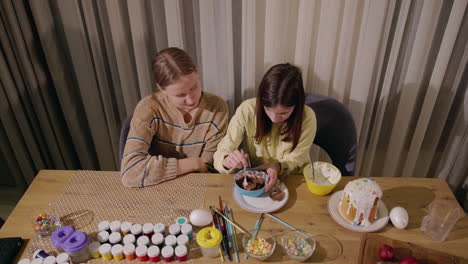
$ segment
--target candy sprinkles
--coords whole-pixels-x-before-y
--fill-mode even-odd
[[[247,243],[246,249],[250,255],[261,256],[265,256],[269,254],[272,251],[273,245],[263,238],[250,238]]]
[[[39,236],[43,236],[47,235],[51,233],[57,228],[61,225],[58,217],[50,215],[51,214],[46,213],[42,213],[35,217],[35,218],[33,222],[33,228],[37,235]]]
[[[312,247],[307,241],[302,238],[298,237],[293,237],[295,238],[288,239],[285,246],[287,250],[286,251],[288,255],[299,257],[304,257],[309,256],[311,255],[313,251]]]

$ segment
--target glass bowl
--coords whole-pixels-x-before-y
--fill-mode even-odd
[[[38,238],[43,237],[51,235],[54,231],[62,226],[60,219],[56,211],[49,206],[49,208],[42,210],[36,210],[31,217],[31,221],[32,227]]]
[[[297,261],[304,261],[311,257],[314,251],[316,246],[316,242],[310,235],[306,236],[294,231],[290,231],[281,236],[281,243],[286,255],[290,258]]]
[[[242,240],[242,244],[244,249],[245,254],[257,260],[261,261],[265,260],[270,257],[273,253],[275,249],[276,245],[276,240],[269,231],[255,229],[248,232],[250,233],[245,233]]]

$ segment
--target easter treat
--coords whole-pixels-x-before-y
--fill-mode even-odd
[[[312,246],[304,239],[300,237],[293,237],[283,241],[286,252],[289,256],[300,258],[304,258],[305,259],[311,256],[314,250]]]
[[[256,170],[241,170],[236,176],[236,184],[240,187],[246,190],[252,191],[262,189],[265,185],[265,178],[266,174],[264,171]]]
[[[269,193],[270,198],[277,201],[281,201],[284,198],[285,194],[281,189],[279,186],[279,180],[277,185],[276,183],[270,190]]]
[[[341,199],[339,203],[339,209],[342,215],[354,225],[358,225],[367,226],[374,222],[377,218],[377,212],[378,204],[382,196],[382,192],[378,184],[373,179],[367,178],[362,178],[350,182],[346,185]]]
[[[394,207],[390,212],[390,219],[393,225],[399,229],[404,229],[408,224],[408,214],[406,210],[404,208],[400,207]]]
[[[44,213],[39,214],[35,216],[33,216],[32,222],[33,228],[37,235],[40,237],[49,235],[55,231],[56,229],[61,227],[61,224],[58,216],[55,216],[49,213]]]
[[[273,244],[263,238],[253,238],[253,237],[247,241],[246,249],[249,254],[250,255],[263,257],[269,255],[273,248]]]

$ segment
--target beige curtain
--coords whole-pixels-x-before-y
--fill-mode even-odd
[[[307,91],[334,97],[344,103],[353,114],[358,131],[358,175],[393,177],[442,177],[455,189],[467,184],[467,98],[468,23],[467,0],[442,1],[438,0],[401,1],[393,0],[288,0],[192,0],[152,0],[103,1],[83,0],[62,1],[54,0],[34,0],[25,5],[11,1],[3,1],[10,11],[22,8],[31,12],[30,27],[37,30],[36,40],[24,36],[22,28],[13,28],[10,21],[26,19],[9,15],[9,11],[2,11],[3,25],[35,45],[45,62],[38,67],[51,74],[45,87],[57,95],[56,105],[43,104],[45,109],[57,107],[61,112],[63,129],[74,147],[58,146],[60,150],[73,153],[82,169],[117,170],[118,137],[121,121],[131,112],[140,98],[151,93],[154,87],[150,70],[151,58],[156,51],[169,46],[178,46],[188,51],[197,62],[205,90],[218,94],[228,101],[232,112],[243,99],[254,97],[256,88],[266,69],[275,63],[290,62],[302,67]],[[31,133],[32,127],[19,127],[18,132]],[[35,67],[37,63],[26,58],[20,64],[28,63]],[[21,124],[21,117],[14,112],[10,115]],[[17,135],[19,141],[26,145],[25,135]],[[10,52],[21,52],[21,47],[15,45]],[[2,117],[3,132],[9,120]],[[13,148],[12,140],[2,142]],[[5,92],[4,78],[2,70],[2,88]],[[25,153],[14,153],[15,158]]]

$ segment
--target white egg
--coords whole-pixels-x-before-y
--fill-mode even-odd
[[[409,217],[407,212],[404,208],[400,207],[394,207],[390,212],[390,219],[393,225],[399,229],[403,229],[408,225]]]
[[[190,222],[195,226],[204,226],[209,225],[212,221],[212,216],[210,211],[203,209],[196,209],[191,212],[189,218],[190,218]]]

